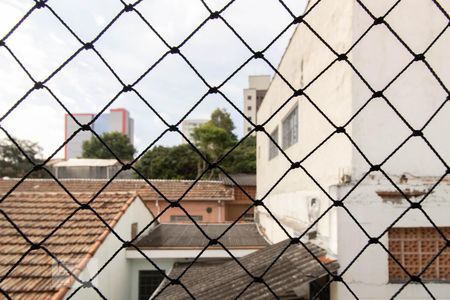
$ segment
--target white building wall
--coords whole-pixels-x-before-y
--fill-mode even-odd
[[[448,95],[432,75],[423,62],[419,61],[413,63],[396,81],[383,92],[391,103],[414,129],[421,129],[431,116],[446,99]],[[352,51],[351,60],[375,91],[384,90],[390,81],[414,58],[389,31],[385,25],[376,25]],[[411,131],[384,101],[378,98],[371,102],[353,122],[352,137],[373,164],[379,164],[410,135]],[[416,53],[423,53],[436,36],[447,26],[448,22],[432,1],[401,1],[397,7],[387,16],[386,21],[411,48]],[[414,137],[403,147],[384,166],[384,170],[391,174],[402,174],[407,172],[419,176],[438,176],[444,174],[445,168],[420,137]],[[450,109],[447,105],[424,131],[424,135],[442,156],[447,163],[450,161],[450,140],[442,137],[444,132],[450,132]],[[450,59],[450,35],[447,31],[425,55],[428,62],[447,86],[450,78],[450,68],[446,67]],[[352,87],[353,111],[355,112],[373,95],[354,72],[352,74]],[[353,40],[357,40],[361,30],[366,28],[373,22],[356,3],[353,10]],[[368,170],[368,165],[359,154],[354,151],[352,177],[357,179]],[[393,3],[372,0],[367,2],[368,8],[377,15],[382,15]],[[441,5],[450,10],[450,1],[440,1]]]
[[[92,135],[91,131],[80,131],[70,140],[66,146],[65,153],[65,159],[74,158],[80,158],[82,155],[82,146],[83,142],[91,139]],[[78,124],[68,115],[65,115],[66,120],[65,137],[68,139],[74,132],[80,128]],[[78,121],[81,125],[88,124],[93,119],[93,115],[89,114],[74,114],[74,116]]]
[[[144,258],[138,259],[128,259],[130,267],[131,294],[130,298],[126,299],[134,300],[138,300],[139,271],[146,270],[157,270],[149,261]],[[175,261],[174,259],[153,259],[154,263],[162,270],[167,274],[169,274],[172,268]]]
[[[368,181],[363,185],[357,188],[345,201],[345,205],[371,237],[378,237],[410,206],[405,199],[397,204],[384,200],[375,193],[379,191],[396,191],[386,180],[376,179]],[[388,254],[380,245],[370,245],[342,277],[360,299],[390,299],[402,285],[389,283]],[[337,213],[338,243],[338,259],[340,267],[342,273],[368,242],[368,238],[356,224],[344,209],[338,208]],[[422,205],[424,209],[437,226],[449,226],[448,212],[450,211],[450,184],[448,181],[428,196]],[[411,210],[400,219],[393,227],[429,227],[433,226],[420,210]],[[412,283],[408,285],[395,299],[430,299],[430,297],[421,285]],[[427,288],[432,292],[436,299],[450,299],[450,285],[439,283],[426,283]],[[352,298],[345,286],[339,284],[333,286],[333,299],[347,299]],[[398,184],[402,190],[408,189],[422,191],[428,191],[434,182],[426,184],[420,183]],[[343,197],[353,187],[349,186],[333,187],[337,195]],[[387,232],[379,241],[388,249],[388,237]],[[423,197],[411,198],[415,202]]]
[[[265,94],[270,84],[271,80],[271,75],[250,75],[249,78],[249,87],[243,91],[244,100],[243,101],[243,112],[245,116],[249,117],[254,124],[258,124],[257,116],[257,112],[263,100]],[[253,129],[253,126],[248,121],[244,119],[243,126],[243,131],[244,135]]]
[[[257,195],[260,199],[264,198],[264,202],[284,226],[291,227],[297,220],[296,228],[301,228],[310,221],[305,219],[305,208],[309,199],[316,196],[320,201],[320,205],[324,210],[328,205],[328,200],[324,193],[318,191],[318,186],[300,169],[291,171],[272,191],[273,186],[290,167],[289,161],[281,154],[269,161],[268,154],[270,141],[265,134],[258,132],[257,137]],[[305,96],[292,98],[271,120],[271,115],[278,110],[293,93],[289,87],[279,76],[275,75],[258,113],[258,120],[260,124],[270,119],[265,126],[266,131],[270,133],[277,127],[279,132],[279,143],[281,147],[282,121],[297,104],[299,109],[299,137],[297,143],[284,151],[294,161],[302,160],[319,144],[329,136],[334,130],[333,126],[318,112]],[[278,69],[295,89],[303,88],[327,66],[335,57],[305,25],[301,24],[297,28],[283,57]],[[313,103],[322,109],[333,122],[340,126],[352,111],[351,94],[351,69],[343,63],[337,63],[305,90]],[[340,174],[351,169],[351,144],[341,135],[336,135],[305,161],[303,165],[324,189],[338,182]],[[340,51],[349,47],[352,36],[351,27],[352,1],[323,1],[318,9],[311,13],[306,20],[321,34],[325,34],[334,48]],[[280,228],[264,210],[259,209],[259,217],[269,239],[275,242],[287,238]],[[287,206],[291,222],[284,222]],[[346,130],[351,133],[352,125]],[[327,224],[322,229],[329,228]],[[323,235],[329,235],[327,230]]]
[[[93,283],[107,299],[118,300],[129,299],[132,294],[132,288],[135,288],[132,275],[132,267],[129,261],[126,257],[126,250],[122,249],[100,274]],[[125,240],[131,240],[131,223],[138,223],[138,232],[144,228],[153,218],[150,212],[143,202],[137,197],[119,221],[114,228],[115,232]],[[87,280],[93,276],[105,263],[109,259],[113,256],[116,251],[121,248],[122,244],[114,235],[110,233],[99,248],[95,254],[90,260],[87,267],[83,271],[80,276],[83,280]],[[80,289],[72,299],[87,300],[100,298],[96,292],[92,289]],[[67,298],[79,285],[75,284],[72,288],[66,295]]]
[[[244,99],[243,102],[243,111],[244,115],[250,118],[253,123],[256,123],[256,100],[257,94],[255,89],[249,89],[244,89],[243,94]],[[246,134],[253,129],[252,125],[246,120],[244,120],[243,125],[243,133]]]
[[[292,161],[300,161],[316,182],[299,169],[293,170],[279,183],[273,187],[291,165],[281,154],[271,160],[268,159],[269,139],[262,133],[257,133],[257,194],[291,235],[301,233],[311,222],[307,212],[310,199],[319,197],[321,213],[331,205],[327,193],[334,199],[342,197],[370,168],[354,146],[341,134],[335,135],[309,157],[309,152],[335,130],[314,107],[313,101],[336,126],[345,125],[350,118],[373,94],[346,62],[337,62],[305,90],[311,101],[302,96],[291,99],[264,127],[270,134],[278,125],[280,146],[282,134],[282,120],[296,104],[299,108],[299,141],[285,151]],[[416,62],[389,87],[385,87],[413,58],[383,25],[377,25],[350,53],[348,58],[375,91],[382,90],[391,103],[414,129],[420,129],[448,96],[439,84],[421,62]],[[410,135],[411,131],[384,101],[378,99],[372,101],[361,114],[345,127],[347,132],[373,164],[379,164]],[[345,52],[373,22],[355,0],[322,1],[305,19],[339,54]],[[303,88],[336,57],[303,25],[298,25],[278,69],[295,89]],[[394,30],[409,44],[414,52],[421,53],[448,23],[432,1],[401,1],[386,19]],[[401,285],[388,283],[387,254],[371,246],[347,273],[350,286],[361,299],[389,299]],[[375,177],[360,184],[346,201],[346,207],[357,214],[363,227],[373,233],[385,229],[407,206],[383,203],[374,191],[380,188],[394,188],[379,177]],[[348,263],[367,242],[366,238],[342,209],[333,208],[318,225],[319,239],[331,255],[336,255],[343,271]],[[445,174],[446,168],[419,137],[414,137],[383,165],[383,169],[398,182],[400,175],[429,176],[439,177]],[[424,130],[424,135],[448,164],[450,160],[450,140],[443,136],[450,131],[450,108],[447,104]],[[280,77],[275,76],[257,115],[260,124],[265,122],[294,93]],[[444,84],[448,86],[450,69],[445,67],[450,59],[449,34],[444,34],[425,56]],[[450,225],[445,213],[449,211],[448,188],[432,194],[435,200],[426,203],[426,210],[439,226]],[[287,235],[260,206],[257,217],[267,237],[274,242],[285,239]],[[412,284],[400,295],[400,299],[429,299],[422,286]],[[370,0],[362,2],[377,16],[383,15],[394,2]],[[403,227],[431,226],[428,221],[414,212],[396,225]],[[449,284],[431,284],[426,284],[437,299],[449,299]],[[343,286],[333,284],[333,299],[353,299]],[[343,189],[335,186],[344,182],[350,184]],[[448,10],[450,2],[439,2]],[[316,2],[310,1],[308,8]],[[429,188],[431,183],[421,186]]]

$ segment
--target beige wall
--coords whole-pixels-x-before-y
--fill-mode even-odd
[[[297,205],[305,204],[310,194],[317,194],[318,187],[301,169],[292,171],[271,191],[272,186],[290,167],[289,161],[281,154],[269,161],[268,156],[269,140],[263,133],[257,133],[257,198],[264,198],[269,190],[270,192],[265,201],[269,208],[283,223],[294,227],[302,228],[304,220],[299,220],[292,209]],[[299,136],[296,144],[284,150],[291,160],[298,161],[302,159],[333,132],[333,128],[327,120],[319,114],[312,104],[304,96],[292,98],[271,120],[270,118],[294,93],[279,76],[275,76],[258,113],[259,123],[269,120],[264,128],[270,133],[278,126],[279,130],[279,142],[281,146],[282,121],[297,104],[299,111]],[[303,88],[336,58],[305,25],[299,25],[295,32],[280,64],[279,71],[295,89]],[[351,94],[351,69],[344,63],[337,63],[306,89],[307,95],[335,124],[342,124],[348,117],[352,111]],[[320,9],[308,15],[308,21],[322,36],[322,33],[334,48],[340,51],[348,48],[352,40],[351,18],[343,18],[339,16],[352,14],[352,6],[350,1],[322,1]],[[337,182],[341,171],[351,169],[351,144],[341,136],[334,136],[330,141],[306,160],[304,166],[324,188]],[[260,210],[261,222],[266,224],[266,233],[276,241],[287,237],[277,225],[272,222],[265,212]],[[326,196],[318,194],[322,203],[322,207],[326,207],[327,201]],[[295,196],[287,195],[295,192]],[[291,235],[296,230],[290,230]],[[351,125],[348,129],[351,133]],[[299,223],[294,226],[291,223]]]
[[[221,222],[225,222],[225,206],[224,201],[204,201],[198,200],[192,201],[182,200],[180,203],[187,212],[192,216],[202,216],[202,222],[214,223]],[[187,216],[182,209],[178,208],[170,208],[160,217],[159,222],[166,223],[170,222],[170,218],[172,215],[183,216]],[[169,205],[167,202],[163,200],[158,201],[159,209],[156,201],[147,201],[146,203],[154,215],[156,216]],[[207,208],[212,208],[210,213],[207,212]],[[191,222],[190,220],[186,222]]]
[[[384,87],[414,58],[387,29],[385,25],[378,25],[349,53],[349,60],[368,82],[370,88],[365,85],[347,63],[338,61],[305,90],[314,105],[303,96],[291,99],[266,125],[265,129],[270,133],[278,126],[281,140],[283,119],[296,104],[299,108],[299,142],[284,151],[293,161],[300,161],[335,129],[313,106],[317,105],[336,126],[342,126],[372,95],[372,91],[383,90],[391,105],[395,107],[414,129],[420,129],[444,101],[448,95],[422,62],[416,62],[389,87]],[[313,182],[302,170],[293,170],[272,190],[270,189],[291,165],[281,154],[271,160],[268,159],[269,140],[263,133],[257,133],[257,194],[291,235],[299,235],[314,221],[308,208],[313,198],[319,199],[321,214],[331,205],[327,193],[334,199],[342,199],[370,168],[352,144],[341,134],[335,135],[309,157],[302,161],[302,165],[317,182]],[[379,164],[412,133],[385,101],[376,98],[345,129],[373,164]],[[305,20],[339,53],[345,52],[373,22],[373,21],[355,0],[321,1]],[[301,23],[295,32],[278,69],[295,89],[302,88],[337,57]],[[422,53],[448,22],[432,1],[412,1],[401,1],[386,19],[392,27],[416,53]],[[409,178],[429,176],[435,178],[419,188],[429,189],[447,169],[421,138],[414,137],[382,166],[397,184],[401,175],[406,174]],[[342,210],[332,208],[318,224],[319,242],[332,255],[336,255],[343,270],[348,262],[368,240]],[[362,226],[371,229],[385,227],[406,208],[381,202],[374,189],[390,187],[380,173],[358,184],[349,201],[349,210],[357,212]],[[361,299],[385,299],[391,297],[397,285],[387,284],[387,255],[371,249],[345,279]],[[447,164],[450,160],[450,140],[444,135],[450,131],[450,108],[447,104],[424,131],[424,135]],[[450,79],[450,70],[447,66],[450,60],[449,35],[448,30],[426,54],[427,61],[447,87]],[[258,113],[258,120],[263,123],[292,95],[293,90],[276,75]],[[258,218],[267,237],[274,242],[285,239],[286,235],[265,211],[259,207]],[[448,226],[450,221],[441,213],[446,204],[427,205],[427,211],[439,225]],[[383,15],[395,1],[363,1],[375,16]],[[400,299],[429,299],[417,285],[413,285],[401,295]],[[399,223],[398,226],[429,226],[426,220],[413,216]],[[333,287],[333,299],[353,298],[341,284]],[[430,284],[438,299],[448,295],[448,285]],[[334,188],[342,183],[343,173],[349,182],[342,188]],[[448,12],[450,1],[439,1]],[[404,188],[415,189],[416,185],[409,183]]]
[[[132,274],[129,261],[126,257],[126,249],[121,249],[122,244],[116,236],[110,233],[103,242],[80,275],[81,280],[88,280],[94,276],[108,261],[111,257],[115,256],[92,282],[107,299],[129,299],[131,294],[137,293],[131,289],[136,289],[135,283],[131,281]],[[114,231],[123,239],[127,241],[131,239],[131,224],[138,223],[138,232],[144,229],[153,219],[153,217],[142,201],[137,197],[123,215],[115,226]],[[82,288],[76,293],[72,299],[83,300],[99,299],[99,296],[94,289],[88,289]],[[70,295],[79,287],[79,283],[75,283],[66,295],[67,298]],[[155,226],[155,222],[140,236],[144,236]],[[118,250],[120,251],[115,255]]]

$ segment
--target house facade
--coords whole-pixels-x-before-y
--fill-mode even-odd
[[[279,242],[287,237],[278,222],[292,235],[313,240],[338,259],[342,276],[348,287],[340,283],[332,283],[332,299],[350,299],[353,292],[359,299],[386,299],[395,295],[400,299],[430,299],[430,292],[438,299],[450,299],[449,251],[446,247],[450,222],[445,213],[450,207],[448,169],[450,141],[442,136],[450,130],[450,112],[445,104],[448,99],[445,84],[450,77],[449,70],[443,67],[449,59],[449,45],[443,41],[432,43],[449,22],[432,1],[403,1],[393,8],[385,0],[364,3],[374,18],[356,1],[310,1],[307,8],[315,7],[304,18],[315,32],[302,23],[297,26],[277,70],[291,86],[276,74],[258,111],[258,123],[263,124],[267,133],[257,132],[257,198],[262,199],[277,221],[260,206],[255,213],[264,235],[272,242]],[[421,275],[424,284],[409,281],[411,276]],[[408,48],[390,31],[389,27],[395,31]],[[427,64],[414,54],[424,54]],[[381,22],[373,20],[389,12]],[[343,201],[344,207],[335,205],[333,201]]]
[[[225,207],[225,221],[232,222],[239,218],[240,222],[254,222],[254,212],[253,203],[252,199],[255,199],[256,195],[256,174],[230,174],[232,180],[225,175],[220,178],[221,181],[223,181],[224,185],[233,188],[233,201],[226,202]]]
[[[1,251],[0,286],[2,294],[14,299],[98,299],[100,294],[108,299],[130,299],[132,292],[132,276],[123,242],[132,240],[132,234],[141,231],[143,235],[153,228],[156,220],[137,194],[124,192],[103,192],[90,204],[88,209],[82,209],[65,191],[53,192],[37,192],[33,191],[23,192],[13,191],[0,204],[2,215],[0,222],[0,253]],[[87,203],[92,199],[93,193],[72,193],[80,203]],[[82,286],[87,281],[89,289]],[[2,196],[6,191],[2,190]],[[96,290],[89,286],[95,286]]]
[[[241,258],[267,246],[267,242],[261,235],[255,223],[239,223],[229,228],[231,223],[215,222],[194,224],[179,222],[162,224],[155,218],[148,203],[155,196],[143,187],[143,181],[125,180],[114,182],[100,192],[106,181],[94,180],[61,180],[62,187],[53,180],[25,180],[21,182],[12,180],[0,180],[1,211],[0,230],[0,291],[13,299],[98,299],[102,296],[108,299],[148,299],[177,263],[193,262],[201,252],[200,263],[217,263],[230,259],[230,253],[237,258]],[[186,192],[186,186],[173,184],[171,188],[164,186],[167,182],[153,182],[170,199],[175,199]],[[209,195],[224,196],[219,190],[211,190],[217,182],[209,183],[207,190]],[[191,189],[191,201],[205,194],[201,189]],[[205,233],[210,238],[217,239],[226,247],[227,251],[219,245],[210,245]],[[88,203],[95,198],[86,209],[75,202]],[[30,251],[31,243],[37,245]],[[130,245],[124,244],[130,240]]]
[[[222,181],[200,181],[195,183],[193,180],[171,180],[151,179],[146,182],[145,180],[127,179],[116,179],[112,181],[101,179],[59,179],[63,186],[70,192],[84,192],[95,193],[101,190],[117,192],[133,192],[138,193],[146,205],[159,222],[164,223],[191,223],[192,221],[181,208],[175,207],[170,207],[169,201],[176,201],[182,197],[184,198],[180,202],[183,207],[196,222],[203,223],[222,223],[226,222],[226,210],[229,204],[234,203],[234,191],[232,186],[227,185]],[[18,191],[64,191],[53,179],[28,179],[21,183],[17,188]],[[0,180],[0,191],[8,190],[14,186],[20,179],[8,179],[6,180]]]

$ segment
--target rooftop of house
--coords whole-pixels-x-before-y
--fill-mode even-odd
[[[62,267],[58,265],[56,258],[73,274],[78,275],[110,232],[109,228],[104,224],[94,212],[88,209],[82,209],[66,192],[13,192],[0,202],[0,278],[5,278],[0,284],[0,289],[5,290],[12,299],[47,299],[54,297],[61,299],[74,282],[74,278]],[[112,229],[127,209],[137,197],[134,193],[124,192],[104,192],[99,195],[91,205],[92,208]],[[73,194],[80,203],[87,203],[91,198],[91,193],[82,193],[78,192]],[[40,246],[33,249],[32,244]]]
[[[338,263],[326,257],[326,251],[318,246],[311,243],[299,244],[290,244],[288,239],[240,258],[239,262],[255,277],[261,277],[279,298],[293,294],[294,290],[309,282],[335,272],[338,268]],[[180,279],[181,283],[198,299],[270,299],[275,298],[270,290],[262,283],[252,283],[253,279],[236,261],[230,260],[226,262],[195,262]],[[156,293],[169,284],[158,296],[165,299],[182,299],[191,298],[181,285],[172,285],[164,279]],[[189,263],[176,263],[168,276],[175,279],[185,270]]]
[[[251,174],[240,173],[236,174],[230,174],[230,177],[234,180],[232,180],[227,176],[223,175],[219,178],[224,182],[225,185],[229,185],[234,186],[236,181],[237,185],[244,186],[256,186],[256,174]]]
[[[142,249],[202,249],[208,245],[209,241],[196,225],[192,224],[159,224],[151,231],[136,242],[136,246]],[[259,232],[255,223],[237,223],[232,226],[218,241],[224,245],[227,249],[256,249],[266,247],[268,243]],[[198,225],[205,234],[212,239],[216,239],[232,224],[200,224]],[[219,245],[213,245],[207,248],[223,248]]]
[[[64,188],[59,185],[54,179],[27,179],[22,182],[18,179],[0,179],[0,196],[7,193],[18,184],[14,190],[20,192],[33,192],[37,191],[52,192],[65,192],[64,187],[71,193],[81,192],[94,194],[107,185],[104,191],[108,192],[121,191],[138,193],[144,201],[164,200],[163,194],[169,200],[173,201],[183,197],[183,201],[197,200],[212,201],[224,200],[223,201],[233,200],[233,191],[231,187],[225,185],[220,181],[200,181],[196,182],[192,180],[173,180],[149,179],[150,184],[144,180],[132,179],[115,179],[110,183],[104,179],[59,179]]]

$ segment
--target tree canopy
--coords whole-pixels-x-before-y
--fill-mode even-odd
[[[145,153],[141,159],[136,163],[136,168],[141,174],[147,178],[176,179],[195,179],[197,172],[197,164],[198,154],[194,152],[191,146],[187,144],[182,144],[172,147],[158,146],[154,147]]]
[[[33,165],[10,139],[4,139],[0,141],[0,176],[15,177],[22,177],[32,169]],[[34,163],[39,164],[43,162],[41,156],[42,148],[37,143],[26,140],[16,139],[14,139],[20,147]],[[32,172],[29,177],[42,177],[46,175],[41,172]]]
[[[129,137],[119,132],[105,132],[100,137],[104,142],[116,155],[119,159],[123,160],[128,161],[132,160],[134,155],[136,151],[129,138]],[[114,155],[105,147],[95,135],[90,140],[84,141],[82,145],[82,158],[115,159]]]
[[[203,171],[207,169],[207,164],[189,144],[184,144],[171,147],[157,146],[146,152],[137,164],[137,168],[142,174],[148,178],[177,179],[194,179],[201,175]],[[216,162],[239,142],[233,131],[235,127],[229,113],[224,110],[216,109],[211,115],[210,120],[204,124],[194,129],[192,136],[193,138],[192,142],[208,161],[212,162]],[[236,173],[256,173],[256,138],[251,136],[242,141],[235,149],[220,162],[220,167],[231,174]],[[206,177],[214,179],[219,176],[220,172],[218,169],[206,172]]]

